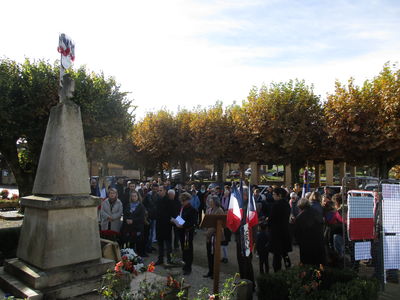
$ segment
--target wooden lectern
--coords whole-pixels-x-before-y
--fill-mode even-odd
[[[201,228],[216,228],[216,233],[214,255],[213,286],[213,293],[218,294],[219,279],[220,267],[220,258],[221,238],[221,234],[222,230],[226,225],[226,220],[227,214],[206,214],[201,223]]]

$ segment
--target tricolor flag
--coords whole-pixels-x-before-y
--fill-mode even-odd
[[[249,183],[248,192],[248,201],[246,217],[246,223],[244,226],[245,255],[248,256],[250,255],[253,249],[252,228],[258,224],[258,217],[255,203],[254,196],[251,190],[251,186]]]
[[[250,183],[249,186],[249,200],[247,210],[246,219],[246,223],[250,226],[248,227],[253,227],[257,225],[258,223],[258,218],[256,206],[254,196],[250,188]]]
[[[237,189],[235,185],[233,185],[231,194],[230,198],[229,207],[227,214],[227,218],[226,225],[232,232],[236,232],[240,226],[241,224],[243,214],[242,207],[242,201],[241,196]]]
[[[348,194],[348,232],[349,240],[359,240],[374,239],[374,200],[373,193],[366,191],[367,192],[359,191],[349,191]]]
[[[63,33],[59,35],[59,45],[57,49],[58,51],[61,55],[61,63],[64,68],[67,69],[71,66],[75,58],[75,45],[71,38],[70,38],[65,34]]]

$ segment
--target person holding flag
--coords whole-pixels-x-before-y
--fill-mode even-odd
[[[242,193],[240,193],[236,186],[233,185],[231,195],[227,217],[227,227],[235,234],[236,242],[237,261],[238,261],[240,277],[242,279],[247,279],[253,282],[253,291],[255,288],[254,274],[252,264],[252,255],[251,251],[253,247],[253,231],[248,228],[252,228],[247,221],[251,219],[252,225],[255,220],[252,212],[248,214],[247,211],[249,199],[249,188],[243,187],[241,182],[241,189]],[[246,212],[246,216],[244,216],[244,212]]]

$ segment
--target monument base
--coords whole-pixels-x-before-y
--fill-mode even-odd
[[[17,297],[29,299],[65,299],[92,292],[101,287],[102,276],[109,269],[113,269],[115,262],[112,260],[104,259],[46,270],[39,269],[17,258],[6,261],[3,268],[0,269],[0,285],[3,290],[12,294]]]
[[[30,264],[44,270],[96,260],[101,258],[101,252],[99,232],[97,216],[97,206],[100,202],[99,198],[91,196],[42,197],[36,196],[22,197],[21,203],[25,208],[25,216],[21,231],[17,253],[17,257]]]

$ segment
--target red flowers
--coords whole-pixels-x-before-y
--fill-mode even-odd
[[[152,262],[148,265],[147,270],[149,272],[154,272],[155,269],[154,264],[156,263]]]
[[[118,273],[121,273],[122,272],[122,268],[124,265],[125,264],[121,261],[119,262],[115,265],[115,266],[114,270]]]

